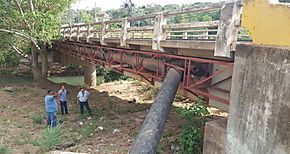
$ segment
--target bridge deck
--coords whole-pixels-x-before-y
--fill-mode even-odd
[[[197,8],[189,8],[168,12],[159,13],[146,16],[105,21],[101,22],[69,25],[63,26],[61,30],[64,40],[54,43],[54,48],[59,51],[85,60],[95,64],[103,65],[121,73],[155,84],[162,81],[169,68],[173,67],[183,73],[182,83],[179,88],[185,96],[192,98],[198,96],[203,96],[211,105],[224,110],[228,108],[232,71],[232,51],[235,51],[235,45],[238,40],[244,39],[249,40],[251,36],[236,23],[240,23],[241,5],[232,2],[226,3],[222,2],[220,3],[215,3]],[[186,23],[170,24],[166,22],[168,18],[191,13],[197,13],[215,11],[220,9],[220,20]],[[131,23],[141,20],[147,20],[149,19],[153,21],[151,25],[136,27],[131,27]]]

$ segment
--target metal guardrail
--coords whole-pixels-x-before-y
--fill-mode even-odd
[[[100,41],[101,45],[107,45],[105,39],[114,39],[119,40],[121,46],[127,46],[126,40],[133,39],[152,39],[152,49],[155,50],[164,51],[160,44],[161,41],[170,39],[185,40],[207,40],[216,41],[216,44],[217,56],[230,57],[229,52],[234,50],[234,43],[239,39],[249,40],[250,36],[247,31],[241,30],[240,23],[241,4],[237,2],[221,2],[219,3],[213,3],[205,6],[197,7],[185,8],[178,10],[167,12],[156,13],[145,16],[134,17],[91,23],[84,23],[62,26],[60,30],[65,39],[80,41],[80,38],[85,39],[88,43],[92,40],[96,40]],[[201,13],[214,11],[221,10],[220,20],[214,21],[196,22],[172,24],[168,23],[167,20],[172,17],[194,13]],[[150,21],[150,24],[145,26],[131,26],[131,22],[142,21],[143,20]]]

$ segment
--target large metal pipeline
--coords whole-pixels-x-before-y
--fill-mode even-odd
[[[144,57],[139,57],[139,64],[136,62],[136,58],[135,57],[130,55],[125,55],[127,56],[122,55],[122,61],[121,58],[121,54],[117,53],[114,53],[112,57],[113,57],[114,61],[121,63],[119,62],[123,61],[121,62],[131,65],[135,67],[138,65],[142,64],[143,67],[144,65],[144,69],[149,70],[147,71],[157,72],[157,68],[159,73],[164,73],[165,71],[165,65],[162,64],[160,60],[158,63],[158,60]]]
[[[143,124],[135,141],[131,149],[130,154],[152,154],[156,153],[157,147],[163,132],[164,127],[167,119],[171,110],[172,104],[176,93],[180,82],[182,77],[182,73],[172,68],[168,71],[168,72],[158,93]]]

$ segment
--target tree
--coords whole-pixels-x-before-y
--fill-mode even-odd
[[[33,74],[35,80],[39,80],[46,79],[48,66],[47,59],[47,46],[50,44],[51,40],[55,39],[59,37],[59,28],[60,24],[59,19],[60,15],[70,4],[73,0],[29,0],[25,1],[21,0],[1,0],[0,3],[0,32],[4,40],[9,40],[10,35],[6,34],[12,34],[14,39],[18,41],[24,42],[31,45],[31,58]],[[10,48],[14,50],[19,52],[24,53],[20,48],[12,48],[17,46],[14,41],[10,41]],[[40,68],[38,65],[38,54],[41,58],[42,62]],[[1,39],[1,44],[5,44],[8,42],[3,42]]]

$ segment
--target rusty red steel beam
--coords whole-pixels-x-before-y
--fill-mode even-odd
[[[89,44],[80,43],[74,42],[70,42],[70,44],[75,44],[82,45],[88,47],[92,47],[105,49],[110,50],[119,51],[121,50],[125,52],[132,53],[136,53],[136,52],[140,54],[151,55],[158,55],[160,58],[160,56],[164,56],[169,58],[173,58],[183,60],[189,60],[197,62],[208,63],[222,65],[232,65],[234,64],[227,61],[222,61],[207,59],[191,57],[180,56],[176,55],[167,54],[158,52],[146,51],[139,51],[127,49],[123,49],[117,48],[107,47]]]
[[[178,70],[183,71],[183,88],[188,91],[195,95],[199,95],[204,97],[213,99],[222,103],[228,104],[229,100],[210,94],[206,92],[199,88],[205,88],[207,87],[196,87],[210,80],[214,77],[223,73],[226,69],[230,69],[233,67],[233,63],[221,61],[191,57],[187,57],[153,52],[140,51],[108,47],[92,45],[80,43],[70,42],[54,42],[54,47],[62,52],[67,52],[74,56],[86,59],[92,63],[110,66],[115,65],[120,65],[117,69],[120,73],[125,71],[129,72],[134,73],[140,76],[153,85],[155,80],[163,80],[165,72],[166,66],[172,68],[172,67]],[[191,72],[192,62],[204,63],[221,65],[225,66],[225,69],[218,71],[204,79],[196,82],[191,85],[189,83],[191,76]],[[144,56],[142,62],[140,62],[140,55],[152,56],[147,59],[157,60],[154,64],[156,67],[155,73],[144,72],[145,65],[143,65]],[[164,61],[164,57],[178,60],[182,60],[184,63],[183,67],[174,64],[168,63]],[[124,63],[132,66],[130,67],[124,67]],[[136,58],[131,61],[135,62],[127,62],[131,58]],[[160,76],[159,71],[163,72]],[[164,66],[160,68],[159,64]],[[219,83],[225,81],[223,80],[219,81]],[[213,85],[208,85],[209,88]],[[149,70],[153,72],[155,71]],[[125,55],[130,54],[132,55]]]
[[[227,70],[233,68],[230,64],[229,66],[225,67],[225,68],[220,70],[216,72],[210,76],[193,84],[188,87],[190,88],[195,87],[204,83],[207,81],[208,81],[213,78],[221,74]]]

